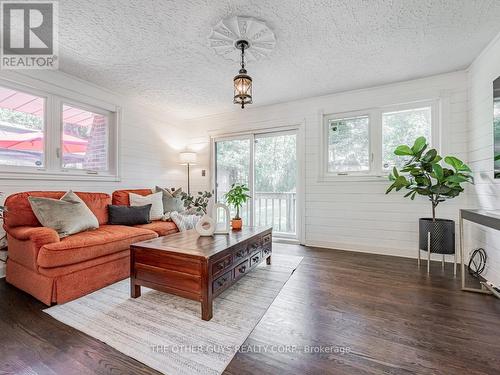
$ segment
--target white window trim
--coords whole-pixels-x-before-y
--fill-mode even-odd
[[[119,144],[119,133],[121,118],[121,108],[104,102],[101,106],[85,102],[79,95],[77,99],[67,95],[59,95],[54,92],[37,89],[28,85],[22,84],[9,80],[0,79],[0,86],[41,97],[45,99],[44,118],[44,167],[12,166],[0,165],[0,179],[43,180],[98,181],[105,181],[116,182],[120,181]],[[82,109],[109,116],[108,155],[108,162],[109,170],[102,172],[62,168],[62,155],[58,155],[57,148],[62,149],[62,104],[73,105]],[[95,99],[88,101],[95,103]]]
[[[347,182],[378,181],[387,182],[388,171],[384,171],[382,167],[382,114],[388,112],[399,111],[407,109],[426,107],[431,107],[432,115],[431,137],[430,146],[436,148],[440,149],[441,117],[441,103],[440,99],[432,99],[399,104],[394,104],[380,107],[348,112],[332,113],[326,114],[322,111],[319,112],[319,131],[320,137],[318,178],[318,182]],[[369,123],[370,167],[368,172],[350,172],[346,174],[333,173],[328,171],[328,120],[360,116],[369,116]]]

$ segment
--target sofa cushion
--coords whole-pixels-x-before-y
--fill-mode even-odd
[[[145,196],[133,193],[129,193],[130,206],[134,206],[134,207],[147,205],[151,204],[149,216],[149,220],[161,220],[163,216],[163,208],[162,193],[158,192]]]
[[[98,228],[99,224],[96,217],[83,201],[83,200],[71,191],[68,191],[60,200],[42,197],[29,197],[28,199],[35,215],[39,221],[44,227],[55,229],[61,238],[87,230],[92,230]]]
[[[146,224],[150,223],[150,216],[151,204],[141,206],[136,206],[110,205],[108,206],[109,214],[109,225],[133,225]]]
[[[147,229],[115,225],[103,225],[97,229],[89,232],[83,232],[66,237],[59,242],[45,245],[39,250],[37,262],[39,266],[47,268],[56,267],[73,264],[129,249],[130,245],[137,242],[154,238],[158,236],[156,232],[151,231]]]
[[[175,233],[179,231],[175,223],[170,221],[154,221],[148,224],[135,225],[134,227],[139,228],[141,228],[151,230],[155,232],[160,236],[164,236],[166,235]]]
[[[28,192],[23,192],[10,195],[5,201],[5,205],[8,209],[4,214],[4,226],[7,228],[21,226],[41,226],[41,225],[34,214],[27,197],[42,197],[59,199],[66,193],[61,191],[30,191]],[[100,225],[108,223],[108,211],[107,207],[111,202],[110,194],[100,193],[75,192],[85,203],[97,218]]]
[[[129,193],[132,193],[140,195],[145,196],[149,195],[153,193],[152,189],[129,189],[127,190],[118,190],[113,192],[112,197],[112,204],[115,205],[123,205],[130,206]]]
[[[181,212],[185,210],[184,203],[182,199],[182,189],[177,189],[176,191],[172,191],[168,189],[157,186],[155,188],[155,192],[162,192],[163,208],[165,214],[176,211]]]

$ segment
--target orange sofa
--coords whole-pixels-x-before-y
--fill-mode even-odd
[[[66,192],[31,191],[11,195],[5,200],[4,228],[7,233],[9,256],[7,263],[6,278],[7,282],[23,290],[48,305],[67,302],[128,277],[130,273],[129,245],[133,243],[177,232],[177,228],[173,222],[157,222],[133,227],[117,225],[108,225],[108,205],[112,203],[111,195],[103,193],[76,193],[87,205],[96,216],[100,225],[98,229],[83,232],[60,239],[55,230],[41,226],[34,214],[28,200],[28,196],[45,197],[60,199]],[[113,194],[114,204],[128,204],[128,191],[144,195],[150,194],[151,190],[118,191]]]

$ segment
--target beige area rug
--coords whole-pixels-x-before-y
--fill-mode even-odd
[[[208,322],[200,319],[201,308],[199,303],[143,287],[142,296],[136,299],[130,299],[129,280],[124,280],[76,300],[43,310],[56,319],[93,337],[102,341],[123,353],[167,375],[187,374],[221,374],[269,307],[302,259],[296,256],[273,255],[273,265],[267,266],[264,262],[244,277],[214,300],[213,318]]]

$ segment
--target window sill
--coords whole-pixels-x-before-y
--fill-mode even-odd
[[[69,172],[61,172],[57,173],[53,172],[45,172],[41,171],[35,172],[7,172],[3,171],[5,172],[0,172],[0,180],[8,179],[10,180],[14,179],[25,180],[42,180],[65,181],[91,181],[114,182],[118,182],[122,180],[119,176],[107,175],[102,175],[88,174]]]
[[[388,175],[323,175],[318,178],[318,183],[327,183],[348,182],[389,182]]]

